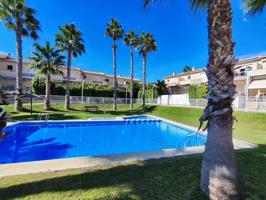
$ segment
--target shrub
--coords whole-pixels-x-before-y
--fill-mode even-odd
[[[208,88],[206,84],[203,84],[199,85],[190,85],[189,88],[189,98],[192,99],[200,99],[205,97],[206,95],[207,97],[208,89]]]

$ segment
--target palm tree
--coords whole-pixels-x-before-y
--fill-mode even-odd
[[[44,105],[44,109],[49,109],[51,105],[50,104],[50,91],[51,75],[63,75],[63,72],[59,70],[59,67],[64,65],[64,61],[65,57],[61,55],[60,54],[61,51],[52,47],[51,47],[49,42],[46,42],[45,46],[41,46],[37,44],[35,46],[35,52],[31,53],[34,55],[30,58],[33,60],[31,68],[38,71],[38,73],[45,76],[46,78],[46,88]]]
[[[209,58],[206,73],[209,81],[208,84],[208,104],[200,120],[200,128],[204,121],[208,121],[207,126],[208,133],[204,156],[202,163],[201,176],[201,190],[212,199],[238,199],[239,195],[237,171],[234,151],[232,139],[233,114],[232,104],[236,92],[234,82],[233,83],[234,77],[233,69],[235,61],[234,52],[234,48],[235,44],[232,40],[232,17],[231,0],[190,0],[192,7],[195,11],[201,10],[207,8],[208,16],[208,30]],[[262,10],[266,3],[265,0],[244,0],[250,12],[254,12]],[[155,0],[144,0],[144,6],[146,6]]]
[[[22,108],[22,102],[20,98],[22,94],[22,73],[23,69],[22,44],[22,37],[29,37],[35,40],[38,38],[37,31],[40,30],[39,22],[34,16],[36,12],[35,10],[26,6],[26,0],[0,0],[0,20],[2,20],[7,28],[8,29],[14,31],[16,35],[16,51],[17,56],[16,77],[16,90],[15,107],[14,105],[15,111],[20,111]]]
[[[61,33],[60,34],[56,34],[56,44],[61,50],[66,52],[67,54],[67,78],[66,87],[65,106],[65,110],[68,110],[70,107],[70,83],[71,71],[72,57],[76,58],[76,57],[81,55],[86,52],[85,51],[84,41],[82,38],[82,34],[78,28],[73,24],[67,24],[59,28]]]
[[[140,53],[143,57],[143,83],[142,88],[143,86],[142,97],[142,102],[143,110],[145,110],[145,106],[146,88],[146,68],[147,54],[150,52],[155,51],[157,50],[157,46],[156,42],[153,37],[151,33],[148,33],[142,32],[142,34],[140,37]]]
[[[183,69],[183,72],[187,72],[192,71],[192,68],[191,67],[186,65]]]
[[[117,108],[117,100],[116,102],[117,94],[117,86],[116,69],[117,69],[116,62],[116,50],[117,46],[116,45],[116,41],[123,38],[124,34],[124,31],[120,23],[115,19],[111,19],[111,20],[107,26],[105,32],[105,36],[106,36],[110,37],[113,41],[112,49],[113,49],[113,86],[113,96],[114,100],[113,105],[113,110],[116,110]]]
[[[138,37],[133,30],[130,30],[125,36],[124,40],[125,44],[129,46],[130,48],[130,57],[131,65],[130,69],[131,79],[130,86],[131,90],[130,91],[130,108],[132,111],[133,107],[133,98],[134,82],[133,84],[134,78],[134,55],[133,50],[135,49],[136,51],[139,47],[139,39]]]
[[[158,91],[158,95],[162,95],[167,93],[167,86],[165,82],[165,80],[160,80],[162,81],[158,80],[157,79],[157,83],[155,83],[157,91]]]

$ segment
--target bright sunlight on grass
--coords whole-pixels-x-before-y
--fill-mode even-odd
[[[36,199],[40,200],[57,199],[107,199],[143,199],[147,200],[162,199],[205,199],[200,190],[199,186],[200,174],[201,156],[193,156],[191,157],[163,159],[153,161],[141,162],[137,162],[109,167],[100,167],[35,174],[2,178],[0,182],[0,194],[1,200],[10,199]],[[248,150],[237,152],[237,159],[240,181],[242,199],[266,199],[266,186],[265,182],[266,178],[266,114],[260,113],[236,112],[234,114],[238,122],[235,122],[234,129],[234,137],[258,144],[259,148]],[[70,111],[64,112],[62,104],[56,104],[49,112],[52,119],[85,119],[93,116],[104,117],[114,117],[122,115],[139,114],[143,114],[140,106],[136,105],[134,111],[129,111],[128,106],[124,105],[118,105],[118,111],[111,111],[111,106],[99,107],[99,111],[91,110],[84,111],[84,105],[73,105]],[[202,109],[176,107],[156,106],[147,106],[147,113],[197,127],[198,125],[198,119],[202,113]],[[17,120],[31,120],[37,118],[37,113],[44,112],[41,105],[34,105],[34,114],[30,116],[27,105],[24,113],[9,113],[10,117]],[[10,111],[13,109],[10,106],[6,108]]]

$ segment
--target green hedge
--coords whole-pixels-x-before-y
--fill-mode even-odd
[[[152,89],[147,89],[146,92],[146,98],[152,98]],[[154,87],[153,89],[153,98],[157,98],[158,96],[158,92]],[[143,95],[142,90],[139,90],[138,94],[138,98],[142,98],[142,93]]]
[[[205,97],[206,95],[207,97],[208,91],[208,86],[206,84],[203,84],[199,85],[190,85],[189,88],[189,98],[192,99],[200,99]]]
[[[113,90],[112,86],[97,85],[93,84],[84,83],[84,88],[83,93],[84,91],[84,96],[97,97],[113,97]],[[65,83],[63,83],[51,82],[51,95],[65,95],[66,90],[66,86]],[[45,93],[45,82],[43,79],[37,78],[33,80],[33,90],[36,94],[40,95],[44,95]],[[71,83],[70,88],[70,95],[73,96],[81,96],[82,84],[80,83]],[[126,96],[126,89],[124,88],[120,88],[117,90],[117,94],[119,98],[125,98]],[[133,95],[134,98],[137,98],[138,93],[139,89],[139,85],[138,84],[134,84],[134,88]],[[130,87],[128,87],[127,96],[129,99],[130,95]]]

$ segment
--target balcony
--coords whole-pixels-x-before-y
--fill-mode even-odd
[[[167,83],[167,87],[171,87],[178,86],[179,85],[179,81],[177,80],[175,81],[171,81]]]
[[[29,79],[33,79],[36,75],[36,73],[32,71],[30,72],[23,72],[22,74],[22,78]]]
[[[266,75],[266,68],[262,69],[261,69],[249,71],[247,75],[250,76],[257,76]]]
[[[16,77],[16,71],[0,70],[0,77],[6,78],[9,79],[15,79]],[[27,72],[23,72],[22,74],[22,78],[27,79],[33,79],[36,75],[37,74],[33,71],[29,71]]]
[[[206,83],[208,81],[207,78],[206,76],[206,78],[192,79],[190,80],[191,84],[199,84]]]

